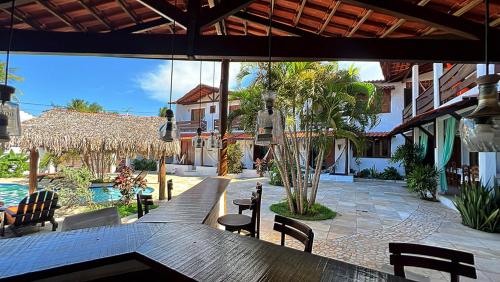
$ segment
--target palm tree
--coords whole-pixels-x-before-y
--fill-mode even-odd
[[[105,112],[103,107],[100,105],[96,103],[89,103],[89,102],[82,99],[72,99],[67,105],[66,109],[81,112],[96,113]]]
[[[161,117],[166,117],[166,113],[169,108],[167,107],[162,107],[159,109],[159,113],[158,116]]]
[[[357,69],[352,67],[347,70],[340,70],[337,63],[299,62],[283,62],[273,63],[270,74],[271,85],[268,80],[268,69],[266,64],[261,63],[245,65],[240,72],[239,78],[252,77],[250,86],[245,95],[250,95],[253,101],[259,101],[259,90],[269,88],[277,93],[275,108],[282,115],[282,135],[278,140],[278,144],[271,147],[276,165],[280,173],[286,192],[290,212],[305,214],[315,202],[321,173],[321,168],[325,155],[332,145],[335,138],[346,138],[359,145],[359,133],[376,124],[377,102],[377,90],[372,84],[360,82]],[[241,107],[241,114],[249,119],[255,118],[256,112],[260,105]],[[315,164],[312,168],[309,163]]]

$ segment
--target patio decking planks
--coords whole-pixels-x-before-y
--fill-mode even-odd
[[[111,263],[116,263],[133,260],[142,262],[169,277],[178,280],[215,281],[229,280],[248,281],[405,281],[403,279],[389,274],[310,254],[251,238],[216,229],[202,223],[219,200],[230,180],[222,178],[208,178],[167,204],[142,218],[140,222],[128,225],[100,227],[11,239],[0,240],[0,278],[5,279],[26,280],[47,278],[64,273],[70,273],[92,269]],[[196,212],[189,216],[190,209],[207,211],[203,214]],[[175,215],[187,222],[179,223]],[[173,207],[180,208],[177,213]],[[163,213],[173,212],[168,216]],[[208,197],[203,200],[198,197]]]

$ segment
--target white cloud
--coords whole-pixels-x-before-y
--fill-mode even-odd
[[[148,93],[150,97],[156,100],[164,102],[169,100],[171,62],[168,61],[161,64],[153,71],[139,75],[136,81],[141,89]],[[175,61],[174,66],[172,100],[174,101],[181,97],[186,93],[200,83],[200,61]],[[214,62],[203,61],[202,66],[202,83],[212,86],[214,79]],[[229,80],[229,86],[231,90],[238,87],[236,77],[240,69],[240,63],[230,63]],[[215,86],[219,88],[220,80],[220,62],[215,62]]]
[[[341,68],[347,68],[352,64],[359,69],[360,75],[360,79],[363,81],[378,80],[382,80],[384,79],[381,68],[379,62],[368,62],[348,61],[342,61],[338,63]]]
[[[34,116],[24,111],[20,110],[20,121],[23,122],[30,119],[34,118]]]

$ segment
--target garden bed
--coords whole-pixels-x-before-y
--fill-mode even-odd
[[[270,205],[270,210],[277,214],[287,217],[303,220],[316,221],[331,219],[335,217],[337,213],[329,208],[317,203],[313,205],[310,211],[306,214],[302,215],[291,213],[288,207],[288,203],[286,201],[278,203]]]

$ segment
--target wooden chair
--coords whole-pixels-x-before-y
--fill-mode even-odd
[[[220,217],[216,220],[219,224],[224,226],[226,230],[232,232],[244,230],[249,232],[250,236],[254,237],[259,238],[260,234],[260,214],[261,198],[259,193],[253,192],[252,194],[251,203],[252,217],[246,215],[238,214],[228,214]]]
[[[463,165],[462,168],[462,184],[466,185],[464,184],[470,183],[471,178],[471,174],[470,167],[467,165]]]
[[[31,226],[39,223],[43,226],[47,220],[52,224],[52,231],[56,231],[58,224],[53,217],[56,209],[61,208],[57,204],[58,200],[58,196],[55,192],[49,191],[38,191],[24,198],[17,207],[9,207],[3,209],[3,218],[1,224],[1,236],[4,236],[5,228],[5,224],[8,224],[10,228],[16,236],[18,236],[16,229],[26,226]]]
[[[113,225],[117,225],[121,224],[121,220],[118,211],[117,207],[109,207],[111,208],[106,208],[88,212],[78,214],[66,217],[63,221],[61,231],[67,231],[87,228],[105,226]]]
[[[459,282],[459,276],[463,276],[471,278],[477,279],[476,271],[474,265],[474,256],[470,253],[454,250],[437,247],[408,243],[389,243],[390,259],[390,264],[394,266],[394,275],[406,278],[404,267],[408,266],[431,269],[450,273],[452,282]]]
[[[241,214],[245,210],[247,210],[251,208],[251,198],[246,198],[242,199],[237,199],[233,200],[233,204],[237,206],[238,206],[238,213]],[[261,183],[257,183],[256,188],[256,192],[259,193],[260,197],[262,194],[262,185]]]
[[[137,193],[136,200],[137,200],[137,204],[138,218],[141,218],[144,214],[148,214],[150,209],[149,210],[149,206],[152,206],[154,203],[152,197],[152,195],[144,195],[141,193]]]
[[[313,230],[307,225],[295,220],[279,215],[275,215],[275,222],[273,228],[276,231],[281,232],[281,245],[285,247],[285,235],[291,236],[299,241],[304,244],[305,248],[304,251],[311,253],[313,244],[314,236]]]

